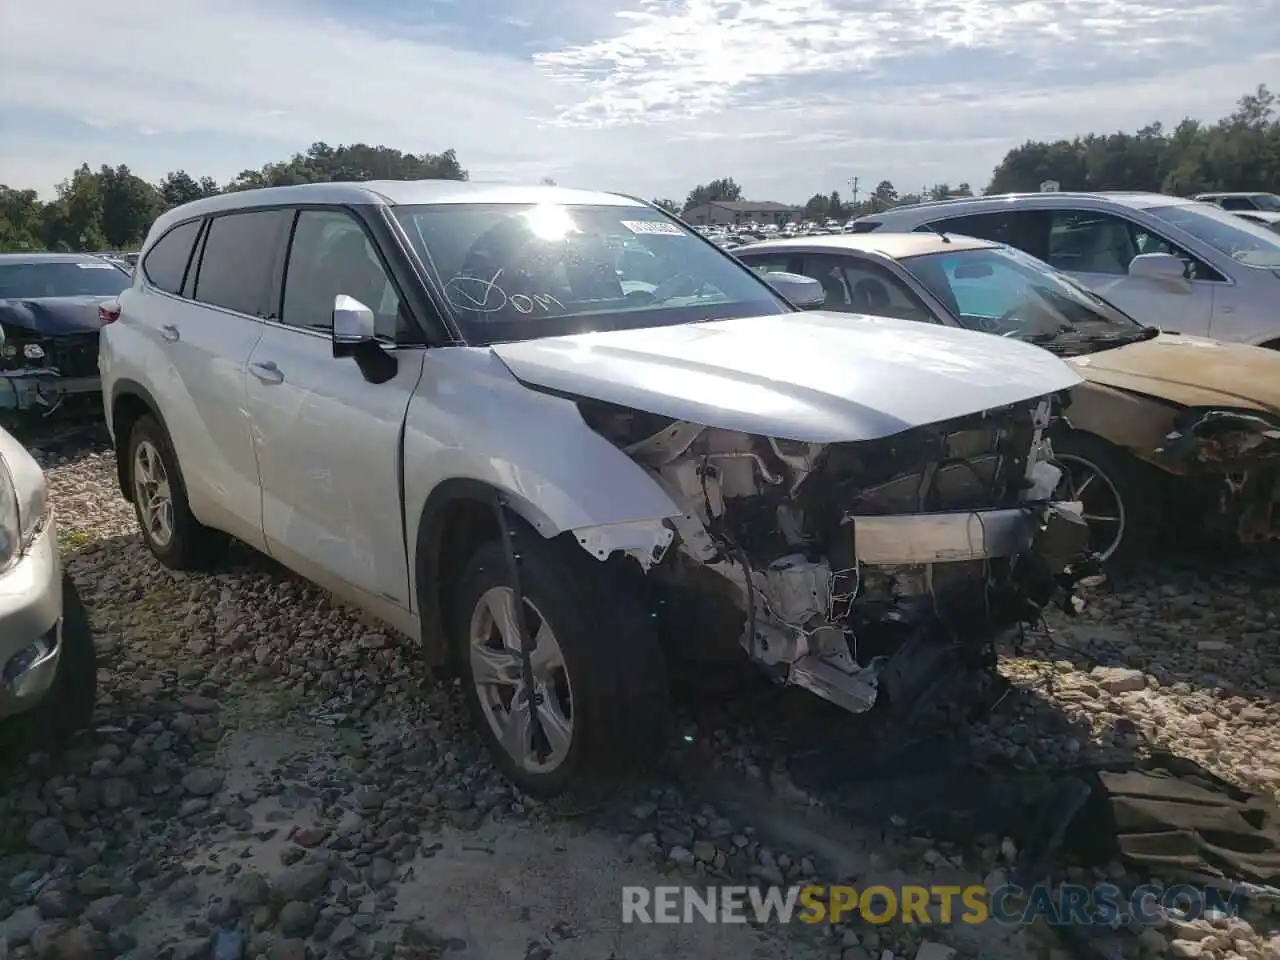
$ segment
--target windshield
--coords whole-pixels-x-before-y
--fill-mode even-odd
[[[97,259],[90,261],[34,262],[0,264],[0,299],[27,299],[86,296],[95,297],[113,297],[127,289],[133,283],[129,274],[110,263]]]
[[[468,343],[479,345],[587,332],[657,326],[734,317],[789,313],[793,309],[747,268],[658,211],[640,206],[529,204],[444,204],[395,207],[394,212],[420,256],[436,270],[450,310]]]
[[[1258,209],[1273,212],[1280,212],[1280,197],[1273,194],[1259,194],[1251,198]]]
[[[1265,228],[1212,205],[1203,203],[1191,203],[1147,208],[1146,212],[1173,225],[1244,265],[1264,269],[1280,269],[1280,239]]]
[[[1044,340],[1079,331],[1100,336],[1133,336],[1144,329],[1126,315],[1047,264],[1013,248],[999,247],[935,253],[907,258],[899,262],[956,316],[961,324],[972,329],[1021,339]]]

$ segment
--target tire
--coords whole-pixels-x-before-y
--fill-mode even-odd
[[[71,576],[64,573],[62,587],[62,647],[56,675],[52,687],[34,709],[16,718],[20,744],[29,751],[53,753],[63,748],[73,735],[89,725],[95,707],[97,687],[97,660],[90,621]]]
[[[1095,544],[1108,570],[1118,573],[1130,572],[1149,558],[1152,544],[1162,527],[1164,479],[1162,474],[1123,450],[1096,436],[1080,432],[1069,432],[1052,437],[1053,452],[1060,465],[1074,473],[1078,468],[1094,472],[1118,502],[1121,525],[1117,542],[1106,552]],[[1091,531],[1100,529],[1101,525],[1090,523]],[[1090,508],[1086,499],[1086,516]],[[1066,491],[1073,496],[1073,488]]]
[[[217,565],[224,554],[228,539],[225,534],[202,525],[191,512],[180,467],[167,433],[154,417],[147,415],[136,421],[129,433],[125,444],[130,484],[130,495],[143,539],[150,550],[163,565],[173,570],[207,570]],[[162,471],[168,494],[168,536],[162,536],[142,503],[146,494],[140,484],[141,476],[140,455],[153,458]]]
[[[540,765],[524,762],[501,742],[497,727],[503,718],[502,697],[515,694],[514,685],[479,686],[472,642],[473,631],[487,635],[494,647],[507,647],[492,629],[482,630],[504,595],[511,611],[511,579],[502,543],[494,541],[477,548],[459,581],[451,642],[471,715],[499,770],[526,794],[544,799],[592,785],[598,777],[650,762],[664,746],[669,710],[667,673],[656,632],[638,587],[611,563],[595,560],[573,543],[547,540],[529,528],[514,533],[528,631],[536,635],[542,625],[548,626],[564,670],[544,666],[555,660],[551,646],[541,640],[538,651],[541,701],[538,717],[570,720],[567,745]],[[517,642],[498,656],[511,671],[503,675],[513,678],[521,674]]]

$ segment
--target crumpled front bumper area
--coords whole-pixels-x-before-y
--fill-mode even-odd
[[[55,369],[43,368],[34,370],[0,371],[0,410],[15,410],[21,412],[48,412],[54,410],[66,396],[97,393],[102,389],[99,377],[64,377]]]
[[[881,702],[899,714],[920,715],[959,679],[962,683],[997,638],[1022,623],[1038,620],[1044,607],[1058,598],[1069,612],[1076,612],[1075,585],[1099,570],[1088,549],[1089,533],[1079,501],[1029,503],[1015,508],[851,517],[856,567],[862,580],[897,570],[923,570],[930,584],[914,611],[901,604],[885,622],[854,625],[853,633],[885,651],[861,666],[836,653],[838,646],[811,635],[809,652],[793,661],[788,680],[852,712],[862,712]]]
[[[1184,466],[1194,475],[1200,475],[1216,500],[1219,515],[1245,544],[1280,539],[1280,424],[1260,415],[1245,411],[1192,408],[1179,417],[1158,453]]]

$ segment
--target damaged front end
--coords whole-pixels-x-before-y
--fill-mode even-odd
[[[1058,596],[1069,610],[1077,610],[1073,586],[1096,571],[1079,503],[1053,501],[1062,473],[1052,462],[1046,434],[1058,397],[1039,398],[862,442],[818,444],[766,438],[664,418],[594,401],[578,401],[585,421],[647,470],[685,512],[672,520],[677,550],[649,550],[645,566],[667,596],[693,603],[674,619],[688,626],[693,607],[717,607],[730,618],[740,646],[778,681],[801,686],[853,713],[865,712],[880,703],[914,712],[958,676],[992,660],[993,641],[1008,629],[1039,619],[1042,609]],[[707,642],[706,631],[696,630],[697,643]]]
[[[1245,544],[1280,539],[1280,422],[1255,411],[1196,407],[1182,410],[1157,454],[1180,473],[1184,473],[1211,502],[1216,518]]]
[[[0,324],[0,410],[29,415],[49,414],[56,410],[68,396],[100,393],[101,388],[98,370],[98,334],[79,332],[45,335],[29,329]]]

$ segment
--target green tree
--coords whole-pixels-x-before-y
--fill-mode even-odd
[[[0,184],[0,251],[41,250],[45,247],[42,224],[43,206],[35,190],[15,190]]]
[[[1034,191],[1046,180],[1058,181],[1062,189],[1090,191],[1114,189],[1144,190],[1185,195],[1206,190],[1274,190],[1280,181],[1280,118],[1277,114],[1277,97],[1264,85],[1241,97],[1233,113],[1210,125],[1188,117],[1168,131],[1159,123],[1150,124],[1133,133],[1088,134],[1047,143],[1030,140],[1011,150],[995,169],[987,193]]]
[[[103,209],[103,196],[98,177],[85,163],[69,179],[57,185],[57,198],[45,206],[42,212],[42,238],[47,249],[70,251],[90,251],[102,249],[107,243],[102,229]]]
[[[683,208],[685,210],[711,202],[721,201],[728,202],[741,201],[743,194],[742,189],[733,178],[721,178],[697,186],[690,191]]]
[[[97,174],[102,207],[101,231],[109,247],[120,251],[140,245],[161,206],[160,196],[155,187],[131,173],[127,166],[121,165],[114,168],[104,165]]]
[[[882,208],[894,204],[898,199],[898,193],[892,182],[885,180],[879,183],[872,192],[872,197],[877,207]]]

